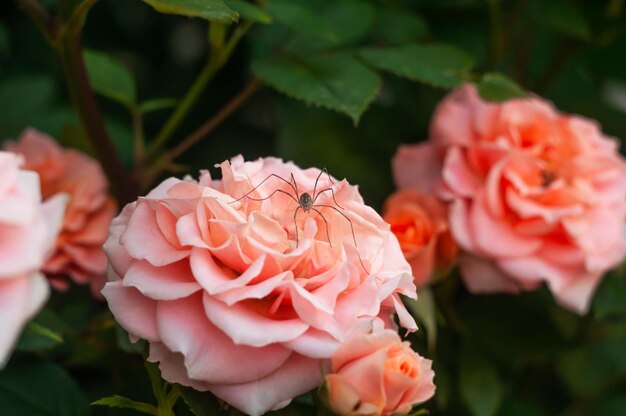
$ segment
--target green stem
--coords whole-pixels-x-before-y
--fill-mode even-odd
[[[237,45],[252,25],[252,22],[247,22],[235,29],[224,45],[222,37],[217,43],[215,38],[212,39],[211,48],[212,49],[210,58],[188,91],[179,103],[172,114],[154,140],[148,152],[147,157],[151,159],[160,151],[179,126],[193,106],[198,100],[208,84],[219,70],[225,65]]]
[[[487,0],[489,7],[489,14],[491,30],[491,61],[492,67],[495,67],[501,59],[504,53],[505,39],[503,27],[501,0]]]
[[[173,399],[168,396],[166,390],[166,386],[161,377],[160,373],[156,364],[145,361],[145,367],[148,373],[154,395],[157,401],[158,409],[158,416],[175,416],[173,409],[176,400],[170,401]]]
[[[143,126],[142,115],[140,110],[136,107],[131,109],[132,122],[133,126],[134,136],[134,166],[136,171],[141,171],[143,166],[143,162],[145,146],[145,142]]]

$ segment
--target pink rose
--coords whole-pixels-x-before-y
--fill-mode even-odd
[[[456,244],[452,238],[448,228],[446,206],[433,195],[423,195],[415,189],[406,189],[395,192],[385,202],[383,208],[383,219],[390,224],[391,230],[397,237],[405,257],[411,266],[416,286],[421,287],[429,282],[435,267],[443,268],[447,266],[455,259],[458,250]]]
[[[450,200],[449,221],[455,239],[465,252],[460,261],[461,273],[471,292],[515,292],[534,289],[545,281],[561,305],[581,313],[587,312],[592,295],[603,274],[623,260],[626,250],[626,164],[617,151],[617,142],[603,135],[595,123],[579,116],[560,114],[548,103],[538,98],[518,99],[499,104],[482,101],[473,86],[466,86],[449,95],[439,106],[432,121],[430,142],[402,147],[392,162],[398,187],[418,187],[429,190],[436,189],[441,197]]]
[[[422,357],[412,350],[409,342],[403,342],[397,333],[390,329],[370,334],[358,334],[345,341],[333,354],[331,364],[331,374],[325,375],[328,391],[328,401],[333,411],[340,415],[377,415],[408,414],[413,406],[431,398],[435,394],[434,374],[431,361]]]
[[[0,368],[4,366],[25,323],[35,315],[47,300],[49,289],[46,280],[39,272],[52,247],[63,217],[67,197],[62,195],[52,198],[42,205],[38,177],[36,173],[19,169],[22,159],[12,153],[0,152],[0,339]]]
[[[320,365],[350,333],[367,332],[387,321],[391,313],[397,310],[402,325],[415,329],[415,323],[398,298],[400,293],[415,298],[415,286],[397,241],[382,218],[364,203],[356,188],[343,181],[331,184],[328,176],[317,169],[304,170],[274,157],[246,163],[240,156],[221,164],[222,179],[215,181],[204,171],[199,181],[167,179],[146,196],[127,206],[113,221],[105,248],[112,270],[111,280],[102,290],[116,319],[133,337],[146,339],[150,344],[150,361],[159,362],[163,378],[204,391],[208,390],[240,410],[255,415],[286,406],[293,397],[311,390],[321,382]],[[321,213],[296,211],[295,188],[312,196],[318,176],[316,208]],[[272,176],[247,197],[240,199],[271,174],[281,175],[287,182]],[[291,173],[296,183],[288,183]]]
[[[23,156],[25,160],[24,168],[39,173],[43,198],[47,199],[60,193],[66,193],[70,197],[61,232],[56,240],[54,252],[45,265],[43,270],[56,289],[67,289],[66,274],[78,283],[91,285],[93,293],[99,296],[106,279],[106,259],[102,247],[108,236],[108,228],[117,211],[115,202],[109,194],[107,181],[101,168],[95,160],[75,150],[62,148],[50,137],[33,129],[27,129],[16,143],[9,143],[8,149]]]

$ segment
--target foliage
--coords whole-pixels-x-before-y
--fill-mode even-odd
[[[363,0],[143,0],[49,0],[36,2],[57,19],[50,25],[20,0],[0,5],[0,136],[14,139],[30,125],[56,136],[62,144],[92,153],[108,167],[117,166],[126,194],[118,190],[119,200],[128,202],[166,176],[205,169],[239,152],[248,159],[269,154],[295,160],[299,165],[327,167],[332,174],[358,183],[366,201],[377,207],[393,189],[388,162],[399,144],[426,139],[430,115],[443,94],[464,82],[475,82],[482,97],[494,101],[523,97],[532,92],[550,98],[559,108],[597,119],[606,133],[626,139],[626,30],[626,6],[622,0],[593,1]],[[407,304],[423,328],[409,337],[416,350],[435,361],[437,397],[425,405],[431,415],[625,415],[626,409],[626,268],[610,273],[599,286],[590,314],[581,318],[560,309],[545,291],[521,295],[469,296],[454,270],[421,295],[425,302]],[[131,344],[101,302],[94,303],[83,288],[73,288],[67,293],[54,293],[50,303],[25,330],[10,365],[0,372],[0,414],[57,415],[133,415],[135,409],[150,413],[168,406],[176,415],[237,414],[211,396],[175,386],[153,384],[143,368],[144,344]],[[88,91],[70,65],[82,61],[103,122],[99,131],[81,95]],[[291,407],[274,414],[315,414],[313,395],[299,397]],[[113,151],[104,156],[93,137],[109,138]],[[74,57],[71,46],[76,39],[86,48]]]

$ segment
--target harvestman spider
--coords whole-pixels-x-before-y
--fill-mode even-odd
[[[323,173],[326,173],[331,184],[334,184],[326,168],[323,168],[320,172],[315,181],[312,197],[308,192],[299,193],[298,185],[292,172],[289,181],[281,176],[276,174],[270,174],[246,194],[230,203],[237,202],[245,198],[256,201],[262,201],[271,198],[274,194],[279,193],[285,194],[298,204],[293,217],[297,247],[299,243],[299,237],[297,223],[297,215],[299,210],[302,209],[304,213],[309,213],[309,211],[314,211],[321,217],[325,224],[328,243],[331,247],[333,246],[330,238],[328,222],[322,213],[315,207],[328,208],[333,209],[342,216],[349,222],[355,247],[358,250],[353,224],[350,218],[341,211],[345,209],[336,201],[334,190],[330,187],[322,189],[317,193],[318,182]],[[268,196],[264,198],[255,198],[248,196],[256,190],[268,180],[273,177],[277,178],[289,185],[295,193],[295,196],[281,189],[276,189]],[[316,204],[315,202],[321,194],[329,191],[336,206],[324,204]],[[357,252],[360,263],[364,270],[368,273],[370,273],[364,265],[359,253]],[[342,208],[340,210],[336,207]]]

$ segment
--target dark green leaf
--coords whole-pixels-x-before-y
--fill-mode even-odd
[[[142,102],[139,106],[139,109],[142,114],[161,110],[174,107],[177,104],[178,100],[174,98],[161,98],[159,99],[155,99]]]
[[[611,316],[622,316],[626,315],[626,274],[623,269],[621,272],[616,272],[608,274],[603,280],[598,289],[593,301],[593,310],[594,314],[599,320]]]
[[[219,415],[220,404],[213,394],[209,392],[200,392],[188,387],[177,385],[182,397],[189,408],[195,416],[215,416]]]
[[[323,17],[300,5],[283,0],[273,0],[266,5],[266,9],[274,19],[292,30],[296,32],[323,39],[333,42],[338,38]]]
[[[135,410],[139,412],[154,415],[158,415],[159,411],[157,407],[148,403],[138,402],[122,396],[114,395],[115,396],[106,397],[95,401],[90,405],[104,406],[114,408],[126,408]]]
[[[18,342],[16,349],[22,351],[41,351],[49,349],[63,343],[63,339],[60,334],[33,321],[27,325]]]
[[[351,117],[355,124],[374,98],[380,86],[380,78],[373,72],[361,64],[349,54],[334,54],[309,57],[279,57],[253,62],[253,70],[258,77],[278,90],[291,97],[302,100],[309,104],[323,107],[343,113]]]
[[[429,351],[434,351],[436,344],[437,333],[436,316],[436,306],[432,291],[427,288],[418,290],[418,299],[416,300],[405,297],[403,300],[414,317],[424,328],[426,332]]]
[[[10,50],[10,42],[9,35],[4,25],[0,23],[0,56],[2,57],[7,56]]]
[[[622,415],[626,414],[626,394],[621,393],[623,394],[619,396],[614,396],[607,399],[603,398],[597,402],[589,413],[590,415],[599,416],[609,416]]]
[[[134,107],[136,100],[136,89],[134,80],[132,75],[124,65],[106,54],[99,52],[90,50],[86,50],[84,54],[85,62],[92,88],[99,94],[129,107]]]
[[[225,0],[226,5],[230,8],[237,12],[242,18],[247,20],[256,22],[266,24],[272,23],[272,16],[263,9],[250,2],[245,1],[241,0]]]
[[[88,402],[72,378],[61,368],[52,363],[34,362],[27,363],[12,363],[0,373],[0,407],[3,415],[54,416],[86,416],[91,414]]]
[[[394,45],[407,43],[415,41],[422,40],[428,36],[429,32],[426,23],[421,17],[414,14],[409,11],[401,11],[391,10],[387,8],[380,8],[377,12],[376,33],[387,42]]]
[[[223,0],[142,0],[151,6],[160,13],[171,14],[193,17],[197,17],[212,21],[227,22],[232,22],[238,20],[238,14],[227,6]]]
[[[533,0],[530,9],[532,18],[537,22],[561,34],[583,40],[589,40],[591,36],[591,30],[584,14],[580,7],[574,2],[566,0]]]
[[[526,95],[522,88],[512,80],[502,74],[496,73],[485,73],[477,83],[477,88],[480,95],[483,99],[490,101],[499,102],[517,98],[524,98]]]
[[[370,65],[376,68],[387,71],[396,75],[437,87],[448,88],[453,88],[461,84],[466,72],[470,70],[474,64],[472,56],[454,47],[443,44],[435,44],[421,45],[416,44],[387,48],[368,48],[360,51],[360,56]]]
[[[494,367],[477,354],[469,351],[464,351],[461,358],[461,366],[459,380],[459,385],[461,397],[463,401],[472,414],[476,416],[490,416],[496,414],[501,404],[504,390],[497,373]]]

